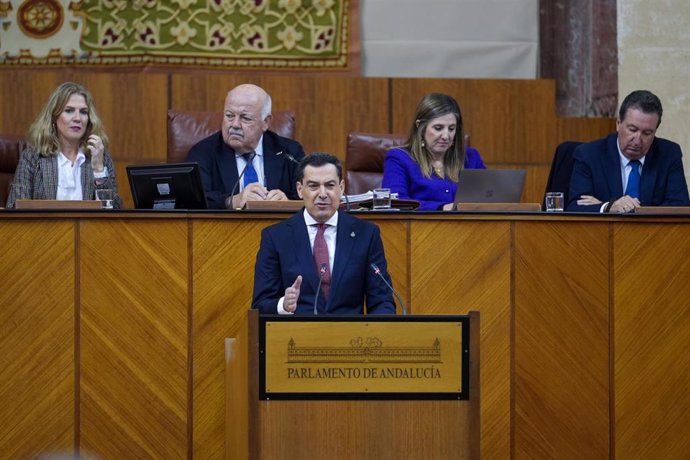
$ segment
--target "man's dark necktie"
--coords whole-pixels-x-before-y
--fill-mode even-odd
[[[639,199],[640,195],[640,170],[639,172],[640,160],[634,160],[629,162],[630,167],[631,165],[631,170],[629,174],[625,194],[631,197]]]
[[[245,168],[243,179],[243,186],[246,187],[252,183],[258,182],[258,176],[256,170],[255,170],[251,161],[253,156],[254,156],[254,152],[250,152],[242,155],[247,163],[246,170]]]
[[[331,282],[331,273],[330,268],[328,247],[324,235],[327,224],[322,223],[320,224],[316,224],[317,230],[313,247],[313,255],[317,273],[322,280],[321,283],[321,292],[325,300],[327,300]],[[321,274],[321,267],[325,265],[325,271]]]

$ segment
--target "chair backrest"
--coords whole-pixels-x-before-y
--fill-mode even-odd
[[[573,154],[576,147],[582,144],[582,142],[570,141],[565,141],[558,145],[555,152],[550,171],[546,186],[545,193],[550,192],[563,192],[564,196],[564,205],[567,206],[569,198],[569,190],[574,161]],[[545,210],[545,204],[542,199],[542,210]]]
[[[345,161],[346,175],[346,193],[351,194],[357,194],[364,193],[375,188],[380,187],[383,175],[383,162],[386,152],[392,148],[403,144],[407,136],[400,134],[388,134],[352,132],[348,135]]]
[[[346,194],[360,194],[381,186],[383,174],[383,162],[386,152],[392,148],[402,145],[408,137],[403,134],[391,134],[352,132],[348,135],[345,161],[346,175]],[[465,134],[464,139],[465,148],[469,147],[470,138],[469,134]]]
[[[191,147],[204,138],[221,129],[223,113],[219,111],[208,112],[167,110],[167,163],[174,163],[184,162]],[[273,112],[269,129],[284,137],[293,138],[295,129],[295,116],[293,112]]]
[[[0,135],[0,207],[5,207],[10,188],[21,153],[27,145],[23,136],[15,135]]]

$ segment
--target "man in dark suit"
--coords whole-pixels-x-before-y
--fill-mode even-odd
[[[302,313],[313,314],[316,308],[318,313],[341,314],[363,314],[365,299],[367,314],[395,314],[395,306],[391,292],[371,267],[374,263],[390,284],[379,227],[338,210],[344,188],[341,163],[332,154],[316,153],[305,157],[298,169],[297,193],[304,200],[305,208],[288,219],[263,229],[255,267],[253,306],[263,313],[279,313],[283,314]],[[318,291],[318,302],[314,302]]]
[[[229,92],[225,100],[223,121],[220,131],[200,141],[189,152],[187,161],[199,163],[209,208],[241,208],[250,200],[277,200],[298,199],[295,187],[297,163],[304,157],[303,148],[299,143],[268,130],[271,118],[271,98],[263,89],[255,85],[245,84],[236,87]]]
[[[620,213],[631,212],[641,206],[690,206],[690,201],[682,161],[682,153],[679,144],[655,136],[663,114],[660,99],[649,91],[639,90],[628,95],[621,105],[617,122],[617,134],[577,147],[574,154],[574,165],[570,185],[570,196],[567,211],[602,212]]]

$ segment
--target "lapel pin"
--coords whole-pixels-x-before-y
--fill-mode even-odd
[[[350,237],[353,238],[355,237],[355,232],[351,232]]]

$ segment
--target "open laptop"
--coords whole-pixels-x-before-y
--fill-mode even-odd
[[[460,174],[457,192],[455,198],[455,203],[519,203],[523,192],[526,170],[512,169],[463,169]]]

